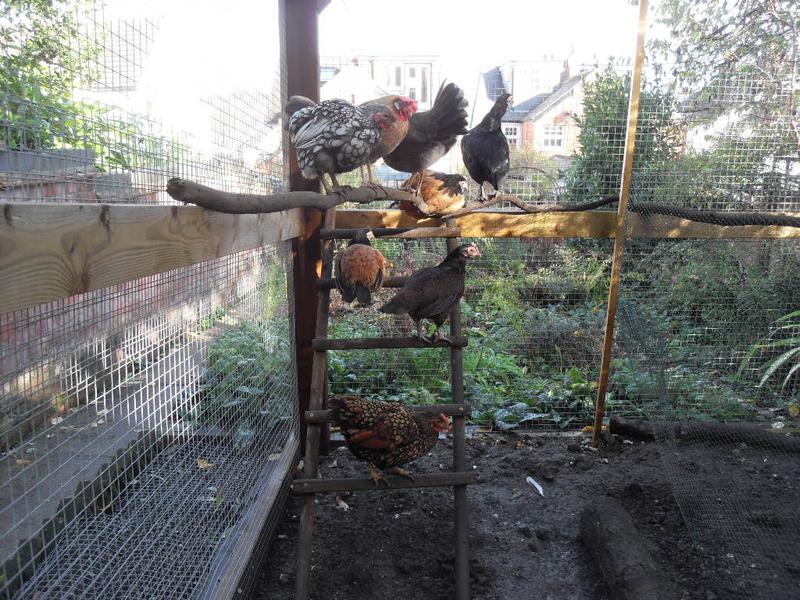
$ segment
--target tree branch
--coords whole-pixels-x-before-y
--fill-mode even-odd
[[[286,192],[267,195],[232,193],[220,191],[195,182],[175,177],[168,180],[166,192],[175,200],[200,206],[207,209],[230,214],[253,214],[277,212],[294,208],[315,208],[326,210],[347,202],[366,204],[377,201],[407,201],[413,203],[425,214],[429,214],[427,207],[421,199],[408,192],[375,185],[367,185],[357,188],[349,188],[338,194],[327,195],[309,191]]]

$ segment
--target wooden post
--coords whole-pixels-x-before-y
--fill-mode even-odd
[[[626,216],[631,185],[641,86],[641,77],[644,58],[645,33],[647,20],[648,0],[639,0],[640,4],[637,44],[635,61],[629,101],[628,118],[619,205],[616,218],[615,237],[603,348],[594,422],[593,446],[598,446],[605,409],[605,397],[607,389],[614,334],[615,319],[617,310]]]
[[[305,228],[303,237],[293,242],[293,280],[298,402],[301,421],[301,447],[305,447],[306,429],[302,419],[309,406],[313,352],[311,345],[315,333],[318,296],[316,285],[317,274],[321,271],[321,241],[319,235],[322,223],[322,212],[312,209],[304,209]],[[284,0],[283,5],[285,47],[287,72],[287,95],[303,95],[315,101],[319,101],[319,68],[317,14],[317,0]],[[299,170],[294,149],[289,147],[289,178],[291,191],[320,191],[318,182],[304,179]],[[284,141],[288,148],[289,142],[285,136]]]
[[[469,600],[470,596],[468,524],[468,510],[466,498],[467,485],[454,485],[455,562],[455,600]],[[450,349],[452,402],[456,404],[464,404],[463,363],[463,347],[455,346]],[[465,457],[465,419],[461,417],[454,417],[453,422],[454,457],[453,470],[458,473],[466,470]],[[460,303],[457,303],[450,312],[450,336],[454,338],[462,336]],[[448,253],[458,247],[460,240],[453,238],[447,238]],[[448,221],[448,226],[455,227],[453,221]]]

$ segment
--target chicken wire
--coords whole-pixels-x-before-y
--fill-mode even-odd
[[[552,239],[463,239],[478,244],[482,256],[467,262],[466,291],[462,303],[462,324],[470,342],[464,353],[466,399],[473,407],[473,419],[506,428],[528,425],[573,429],[591,422],[602,345],[611,240],[590,241],[592,248],[581,242]],[[329,376],[331,393],[355,393],[370,398],[396,400],[411,403],[449,402],[450,391],[448,350],[432,349],[335,351],[329,353]],[[343,304],[337,292],[332,295],[329,337],[337,338],[409,335],[415,330],[411,319],[404,315],[384,315],[377,308],[398,290],[384,289],[374,296],[374,303],[369,309]],[[423,267],[436,265],[447,255],[445,239],[401,240],[373,241],[387,258],[390,275],[406,275]]]
[[[298,426],[290,283],[291,252],[288,240],[0,316],[0,598],[181,598],[236,594],[236,582],[219,583],[228,566],[242,567],[264,544],[243,541],[244,525],[267,501],[280,505],[286,489],[274,496],[270,490],[288,473]],[[267,193],[284,189],[284,151],[279,116],[286,89],[280,2],[232,3],[222,15],[214,6],[196,6],[187,14],[182,3],[66,0],[49,3],[5,3],[0,10],[0,202],[174,203],[164,191],[168,177],[180,176],[227,191]],[[257,52],[261,66],[255,74],[246,63]],[[208,44],[203,37],[212,35],[223,44]],[[273,505],[267,526],[278,516]]]
[[[800,308],[800,244],[797,239],[700,239],[689,234],[673,240],[637,238],[634,233],[667,226],[667,218],[648,212],[650,203],[728,212],[776,212],[800,210],[797,144],[792,139],[791,108],[799,94],[794,76],[800,57],[793,56],[794,68],[774,79],[762,68],[729,69],[720,73],[692,73],[657,91],[658,74],[646,69],[643,91],[637,145],[630,201],[639,214],[628,213],[611,380],[622,381],[629,394],[611,388],[607,404],[609,415],[629,414],[658,423],[654,427],[666,473],[685,522],[715,567],[698,573],[698,584],[714,590],[719,598],[796,598],[800,593],[800,530],[793,509],[800,500],[798,489],[797,416],[800,379],[790,373],[791,362],[769,374],[769,364],[790,348],[800,329],[798,319],[778,320]],[[672,94],[665,103],[652,101],[660,93]],[[660,148],[652,133],[662,131]],[[789,5],[774,6],[776,16]]]
[[[4,561],[3,598],[44,597],[196,597],[208,581],[209,571],[223,541],[237,535],[242,516],[258,498],[255,482],[284,475],[292,456],[286,449],[297,433],[295,377],[287,279],[289,252],[288,243],[244,252],[2,317],[4,339],[0,359],[3,363],[3,471],[0,548]],[[235,555],[225,559],[245,562],[249,556]]]
[[[178,176],[222,189],[256,193],[282,190],[284,158],[280,113],[285,96],[277,0],[254,7],[241,2],[219,15],[208,5],[184,15],[181,2],[148,2],[132,4],[118,0],[62,0],[52,3],[10,3],[2,8],[0,59],[4,73],[0,93],[0,200],[35,202],[176,203],[164,192],[168,178]],[[247,53],[259,52],[260,67],[255,73],[246,67]],[[223,46],[204,44],[202,35],[222,36]],[[235,22],[238,27],[215,32],[215,27]],[[241,28],[261,26],[254,38]]]

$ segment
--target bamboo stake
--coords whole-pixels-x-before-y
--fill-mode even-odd
[[[629,103],[625,153],[624,154],[621,187],[616,222],[616,228],[606,322],[600,374],[598,386],[592,445],[596,448],[599,443],[605,409],[605,397],[608,384],[610,359],[613,345],[615,321],[617,308],[624,240],[624,231],[632,179],[632,169],[635,152],[635,140],[637,128],[641,87],[641,77],[645,50],[644,46],[647,20],[648,0],[640,0],[638,33],[635,62]]]

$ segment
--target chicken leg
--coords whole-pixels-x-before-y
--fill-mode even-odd
[[[387,487],[391,487],[389,483],[384,476],[382,471],[378,468],[372,463],[368,461],[367,468],[369,472],[369,477],[374,483],[376,487],[380,487],[380,482],[383,482]]]
[[[445,341],[447,344],[452,345],[452,341],[451,338],[444,334],[441,328],[437,324],[432,341]]]
[[[430,343],[431,341],[423,332],[423,325],[422,320],[415,320],[416,329],[417,329],[416,333],[416,337],[421,341],[426,343]]]
[[[392,473],[396,474],[396,475],[408,478],[412,482],[416,481],[415,480],[411,472],[398,466],[392,468]]]

